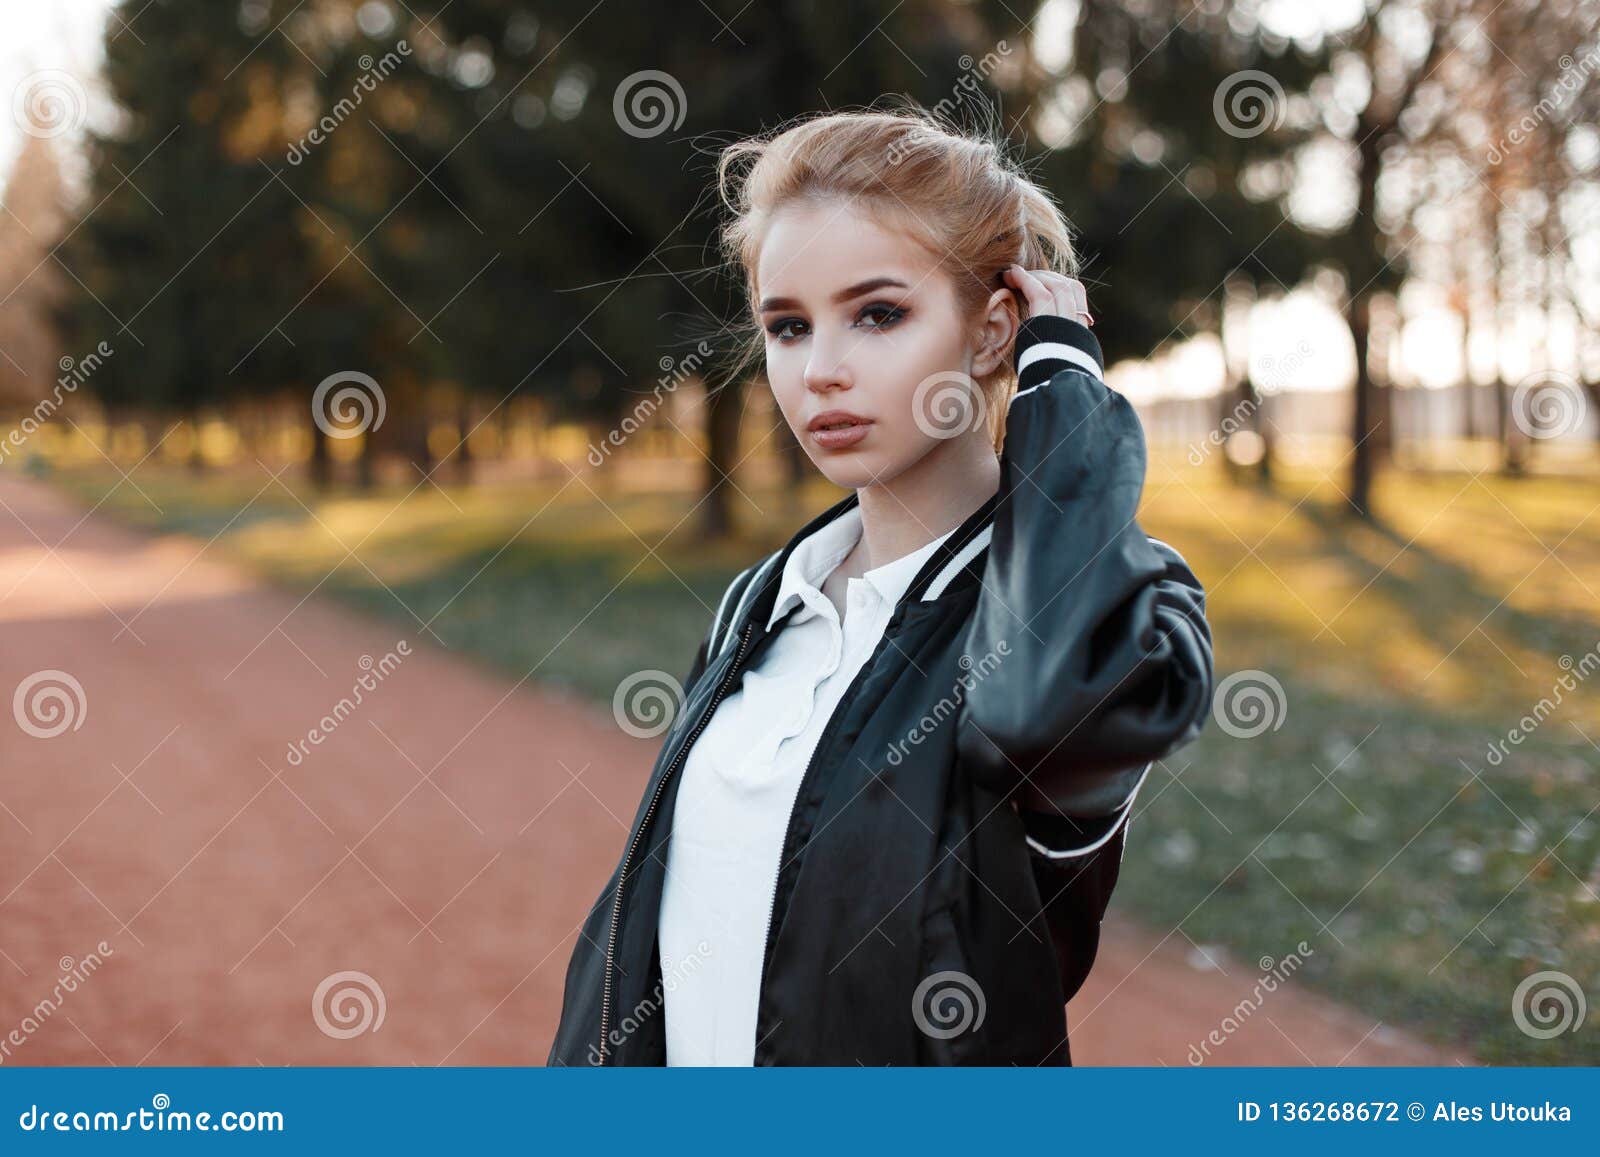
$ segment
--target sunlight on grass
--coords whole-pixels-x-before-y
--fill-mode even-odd
[[[1286,671],[1345,694],[1374,701],[1402,700],[1431,709],[1514,716],[1552,690],[1563,654],[1575,660],[1600,645],[1600,489],[1593,478],[1432,477],[1395,472],[1384,476],[1376,504],[1384,529],[1343,522],[1324,496],[1335,492],[1315,473],[1283,469],[1272,493],[1232,488],[1217,470],[1153,460],[1142,522],[1151,532],[1174,541],[1206,584],[1219,668]],[[1561,703],[1562,717],[1600,735],[1600,695]]]

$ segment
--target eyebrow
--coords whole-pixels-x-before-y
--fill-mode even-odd
[[[889,276],[877,276],[857,283],[835,293],[831,299],[834,304],[841,304],[878,289],[889,287],[909,289],[909,285],[903,281]],[[773,297],[761,300],[759,312],[763,313],[783,309],[800,309],[800,304],[796,299],[787,297]]]

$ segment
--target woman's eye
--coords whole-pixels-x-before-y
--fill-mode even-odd
[[[869,322],[865,327],[870,330],[880,330],[890,328],[905,316],[907,311],[903,308],[879,303],[865,307],[858,316],[858,323]],[[804,334],[795,332],[794,327],[804,328],[805,324],[800,318],[782,318],[766,326],[766,332],[781,343],[786,343]]]
[[[885,329],[892,326],[905,316],[906,311],[902,308],[883,304],[875,304],[867,307],[860,316],[862,319],[877,318],[877,322],[867,328],[874,329]]]

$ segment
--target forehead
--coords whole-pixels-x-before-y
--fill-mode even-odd
[[[822,304],[836,291],[870,276],[895,276],[914,287],[931,288],[939,278],[938,263],[925,247],[904,232],[878,222],[846,202],[833,201],[794,203],[777,211],[769,221],[756,266],[755,280],[762,297],[795,297]]]

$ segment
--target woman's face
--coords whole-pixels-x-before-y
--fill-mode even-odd
[[[785,206],[771,220],[756,267],[757,313],[764,330],[768,377],[780,410],[809,457],[832,483],[847,488],[886,482],[935,451],[954,452],[964,438],[991,445],[985,418],[987,406],[971,376],[990,373],[1004,352],[990,349],[1005,329],[960,317],[951,279],[924,248],[900,234],[883,229],[841,201]],[[991,300],[1005,301],[1004,289]]]

